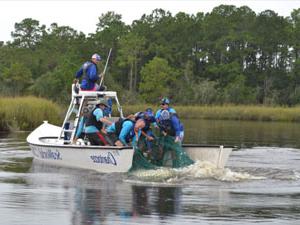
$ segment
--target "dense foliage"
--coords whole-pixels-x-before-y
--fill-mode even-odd
[[[231,5],[221,5],[213,9],[211,13],[191,15],[182,12],[174,15],[161,9],[156,9],[149,15],[144,15],[129,26],[124,23],[121,16],[110,11],[100,16],[94,33],[87,36],[67,26],[60,26],[54,23],[48,28],[31,18],[27,18],[15,24],[15,29],[12,33],[13,40],[6,43],[0,43],[0,94],[8,96],[31,94],[51,99],[58,102],[65,103],[69,100],[70,87],[75,73],[84,61],[88,60],[94,52],[98,52],[106,60],[110,47],[113,51],[104,83],[111,89],[119,91],[122,103],[155,103],[160,96],[167,95],[172,98],[174,102],[182,104],[220,104],[227,103],[240,104],[295,105],[300,103],[300,8],[293,11],[290,16],[285,18],[280,16],[275,11],[267,10],[257,14],[248,7],[244,6],[239,8]],[[104,68],[105,60],[103,61],[100,69]]]

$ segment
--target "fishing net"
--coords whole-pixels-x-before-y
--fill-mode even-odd
[[[191,159],[190,159],[180,144],[174,142],[174,138],[170,136],[162,136],[154,138],[155,140],[151,142],[152,145],[150,150],[147,144],[146,140],[143,136],[139,141],[138,145],[135,149],[131,171],[139,169],[156,169],[160,167],[167,167],[178,168],[187,166],[192,164],[195,162]]]

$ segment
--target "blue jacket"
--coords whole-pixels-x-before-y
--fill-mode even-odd
[[[158,125],[162,131],[167,132],[169,135],[174,136],[180,136],[180,133],[184,131],[184,128],[177,115],[172,113],[171,114],[170,119],[166,120],[160,120],[158,123]]]
[[[95,84],[99,78],[98,73],[98,69],[96,64],[90,61],[86,61],[77,72],[75,76],[77,80],[78,79],[83,75],[85,75],[84,76],[81,83],[81,89],[84,90],[90,90],[94,88]]]
[[[184,128],[177,115],[171,115],[171,123],[175,132],[176,137],[179,136],[180,136],[180,134],[183,130],[184,132]]]
[[[130,140],[133,136],[134,132],[133,133],[134,123],[130,121],[126,121],[122,124],[122,128],[120,133],[118,137],[119,140],[125,145],[127,145]],[[116,132],[115,122],[113,124],[106,128],[106,130],[108,133],[112,133]]]

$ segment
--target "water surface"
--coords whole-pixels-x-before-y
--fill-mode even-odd
[[[241,148],[233,152],[227,165],[224,170],[217,169],[206,163],[198,163],[192,167],[179,170],[144,171],[138,171],[132,174],[102,174],[91,171],[79,170],[68,168],[59,168],[32,162],[32,156],[25,141],[27,133],[0,134],[0,225],[31,225],[112,224],[226,224],[300,224],[300,124],[286,123],[190,120],[184,121],[186,133],[186,142],[190,143],[229,144],[237,145]]]

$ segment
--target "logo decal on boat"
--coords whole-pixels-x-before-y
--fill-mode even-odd
[[[117,164],[117,162],[114,156],[110,151],[109,153],[108,151],[107,156],[97,155],[93,155],[89,157],[93,160],[94,163],[107,164],[111,164],[116,166]]]
[[[57,150],[45,149],[38,147],[33,147],[32,151],[34,155],[40,158],[45,159],[62,160],[60,152]]]

